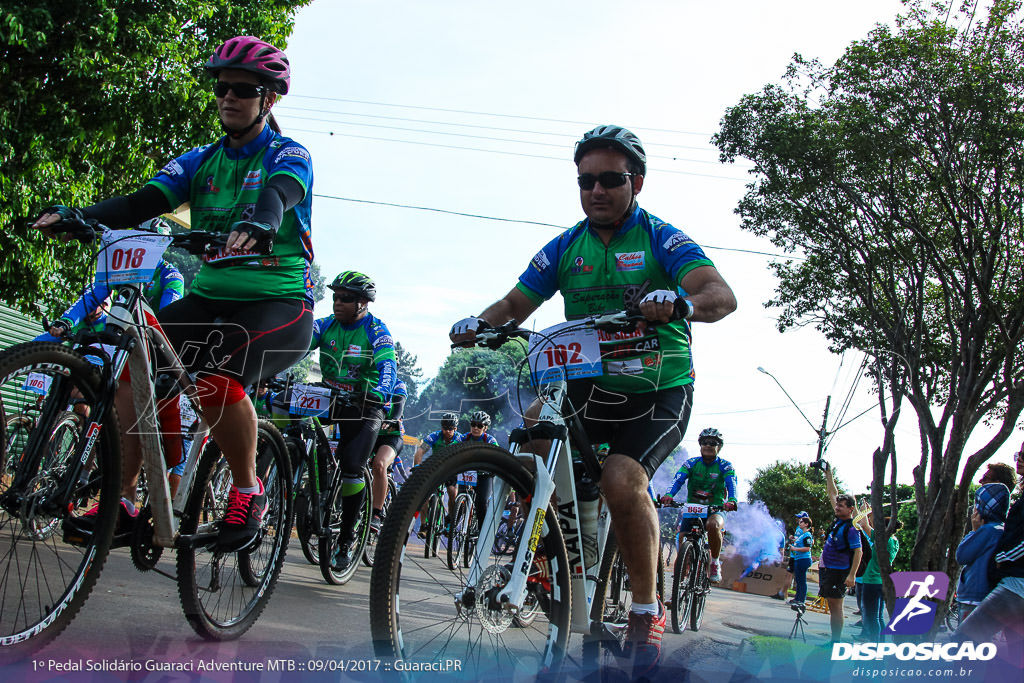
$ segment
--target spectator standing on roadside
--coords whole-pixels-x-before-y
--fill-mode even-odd
[[[829,606],[831,633],[831,642],[841,641],[844,622],[843,601],[848,589],[854,588],[857,569],[860,563],[862,553],[860,533],[853,523],[856,501],[852,495],[838,493],[830,466],[825,462],[825,467],[827,490],[835,515],[835,519],[827,531],[819,565],[819,595],[825,598]]]
[[[963,567],[957,587],[957,600],[959,604],[959,617],[962,623],[990,592],[988,567],[1004,529],[1004,525],[1009,507],[1009,489],[1002,483],[985,483],[975,494],[975,503],[972,507],[971,522],[972,529],[958,545],[955,556],[958,563]]]

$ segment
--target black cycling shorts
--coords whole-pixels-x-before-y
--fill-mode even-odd
[[[404,444],[400,434],[390,434],[386,435],[378,435],[378,436],[372,450],[375,455],[382,446],[390,446],[395,451],[396,455],[401,449]]]
[[[606,443],[610,445],[609,453],[625,455],[638,461],[646,469],[649,480],[665,459],[683,439],[690,416],[694,386],[690,384],[646,393],[624,394],[604,390],[587,380],[569,381],[569,400],[580,415],[587,435],[593,445]]]
[[[186,369],[193,373],[225,375],[234,379],[244,387],[291,367],[307,353],[312,335],[313,313],[309,303],[299,299],[269,299],[257,301],[241,301],[212,299],[190,294],[158,311],[157,319]]]

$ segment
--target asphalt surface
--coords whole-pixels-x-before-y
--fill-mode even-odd
[[[370,570],[362,567],[347,586],[333,587],[324,582],[317,567],[307,564],[295,544],[290,545],[285,567],[267,609],[252,629],[238,641],[207,643],[194,634],[182,615],[175,582],[151,572],[143,575],[134,569],[125,550],[114,551],[85,607],[62,634],[33,658],[0,672],[0,680],[9,681],[198,681],[291,681],[400,680],[403,676],[382,670],[373,655],[369,633],[368,601]],[[734,680],[741,660],[761,657],[749,646],[756,635],[789,638],[796,614],[780,600],[715,587],[709,597],[701,631],[664,634],[663,663],[667,679],[676,680],[683,670],[691,680]],[[828,615],[806,612],[807,648],[818,648],[829,639]],[[477,680],[463,673],[434,672],[413,677],[417,680]],[[222,668],[255,661],[263,662],[263,671],[226,671]],[[191,670],[157,671],[152,669],[183,664]],[[570,652],[582,647],[580,636],[572,636]],[[528,680],[536,677],[517,672],[507,680]],[[357,671],[316,671],[341,666]],[[173,572],[172,563],[165,559],[161,566]],[[562,680],[575,680],[571,669]],[[852,610],[852,598],[847,601],[847,611]]]

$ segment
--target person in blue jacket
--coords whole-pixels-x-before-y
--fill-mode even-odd
[[[967,534],[957,547],[955,554],[956,561],[963,567],[957,588],[960,621],[964,620],[989,593],[989,583],[988,566],[1004,529],[1004,525],[1009,507],[1009,490],[1003,483],[989,483],[980,487],[976,493],[971,519],[972,531]]]

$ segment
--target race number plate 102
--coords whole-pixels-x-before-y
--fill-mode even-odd
[[[599,343],[596,330],[581,328],[579,323],[571,321],[545,329],[542,333],[531,334],[528,352],[531,375],[535,384],[543,384],[562,380],[598,376],[602,374]]]

